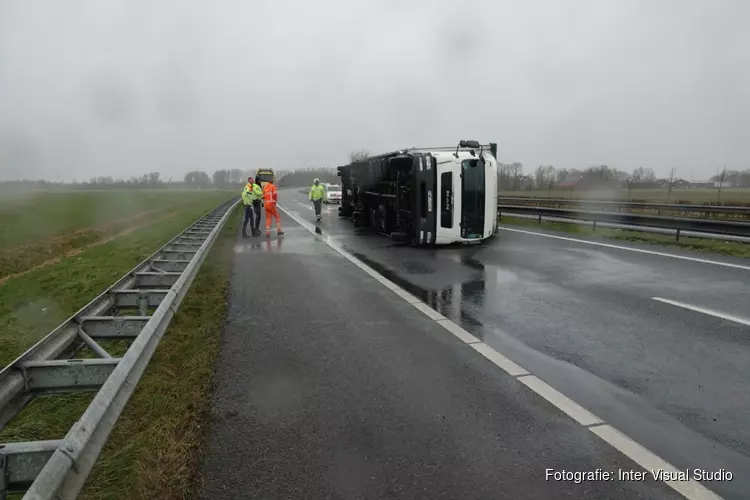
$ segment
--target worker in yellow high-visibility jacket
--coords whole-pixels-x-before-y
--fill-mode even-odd
[[[315,210],[316,218],[319,222],[322,218],[321,211],[322,207],[322,203],[326,193],[325,187],[320,183],[319,179],[315,178],[313,186],[310,189],[309,194],[309,198],[313,203]]]
[[[251,231],[254,237],[260,234],[258,227],[260,222],[260,210],[255,207],[256,201],[263,197],[263,193],[259,185],[255,183],[253,177],[248,177],[248,181],[242,192],[242,199],[244,207],[244,219],[242,229],[242,237],[248,237],[247,230],[247,226],[248,222],[251,222]],[[252,222],[253,214],[255,215],[255,223]]]

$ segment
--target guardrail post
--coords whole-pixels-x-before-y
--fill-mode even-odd
[[[596,229],[596,222],[598,221],[594,220],[593,223],[592,230],[595,231]]]
[[[542,217],[541,213],[538,217],[538,222],[540,225],[542,221]]]
[[[676,241],[679,241],[680,235],[680,231],[682,230],[678,229],[676,231]]]

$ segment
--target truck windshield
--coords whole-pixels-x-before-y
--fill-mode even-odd
[[[462,161],[462,173],[461,218],[462,222],[461,229],[461,236],[464,238],[483,238],[485,217],[485,165],[483,161],[479,159],[472,159]]]
[[[267,182],[273,180],[274,174],[269,172],[259,172],[258,171],[257,176],[258,177],[260,182]]]

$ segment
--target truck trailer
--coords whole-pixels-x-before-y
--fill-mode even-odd
[[[481,242],[491,238],[497,230],[497,143],[482,145],[477,141],[461,140],[457,146],[403,149],[371,157],[337,168],[337,174],[341,178],[342,198],[338,216],[350,219],[356,227],[367,227],[400,243],[412,246],[426,246]]]

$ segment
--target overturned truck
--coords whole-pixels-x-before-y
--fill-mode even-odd
[[[400,243],[416,246],[425,246],[478,242],[489,239],[497,230],[497,144],[481,145],[478,141],[463,140],[453,147],[415,148],[394,151],[364,159],[336,169],[342,185],[342,198],[338,216],[351,219],[356,227],[367,227]]]

